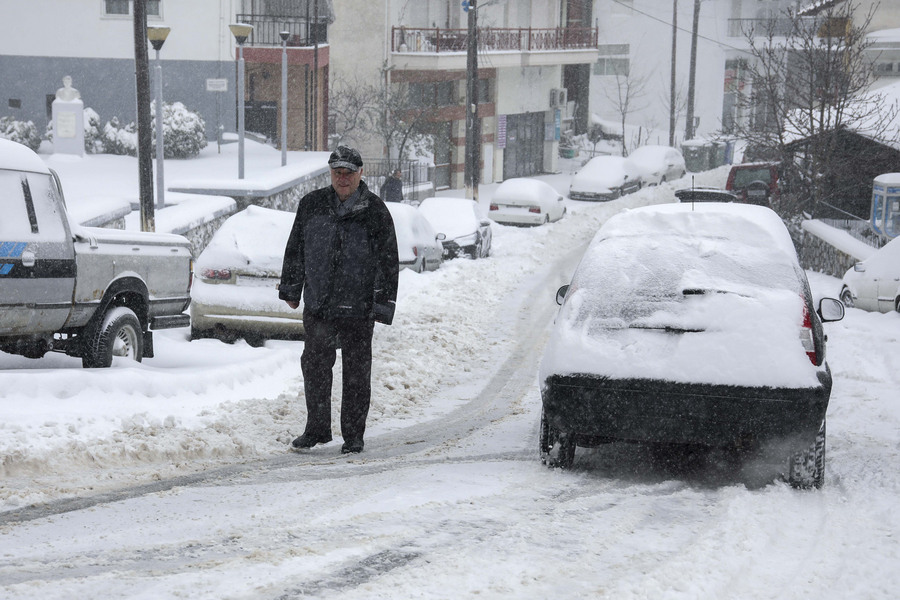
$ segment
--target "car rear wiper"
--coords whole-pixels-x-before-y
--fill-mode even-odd
[[[631,323],[628,327],[632,329],[657,330],[669,333],[697,333],[704,332],[706,329],[676,327],[664,325],[648,325],[637,323]]]

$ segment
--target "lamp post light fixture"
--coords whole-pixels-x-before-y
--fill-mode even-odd
[[[244,117],[245,108],[244,73],[244,69],[243,46],[247,39],[254,29],[252,25],[241,23],[233,23],[228,26],[238,45],[238,66],[237,83],[238,105],[238,142],[239,164],[238,175],[240,180],[244,178],[244,128],[245,124]]]
[[[279,35],[282,41],[282,76],[281,85],[282,89],[281,98],[281,165],[285,166],[287,162],[287,110],[288,94],[287,90],[288,84],[288,76],[287,41],[291,35],[289,31],[281,31]]]
[[[147,37],[155,51],[156,64],[155,68],[157,88],[155,112],[156,122],[156,134],[157,200],[156,205],[159,210],[165,207],[164,169],[163,99],[163,91],[162,72],[160,56],[160,51],[170,31],[170,27],[158,26],[147,26]]]

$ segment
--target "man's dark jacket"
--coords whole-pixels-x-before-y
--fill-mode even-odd
[[[398,283],[399,264],[396,236],[391,215],[381,199],[369,190],[364,182],[360,182],[359,197],[348,214],[339,217],[335,209],[335,192],[331,186],[314,191],[301,198],[285,251],[279,294],[281,300],[300,301],[302,292],[304,310],[322,318],[352,317],[357,318],[373,318],[380,323],[391,324],[394,314]]]

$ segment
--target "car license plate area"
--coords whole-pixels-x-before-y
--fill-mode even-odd
[[[271,277],[259,277],[244,275],[238,275],[236,278],[236,284],[240,286],[249,287],[258,287],[275,289],[279,280]]]

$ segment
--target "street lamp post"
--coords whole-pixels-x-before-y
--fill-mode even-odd
[[[163,99],[163,91],[162,72],[160,56],[160,51],[170,31],[170,27],[158,26],[147,27],[147,37],[155,51],[156,64],[155,69],[157,86],[155,114],[156,118],[156,136],[157,198],[156,206],[159,210],[165,207],[164,168]]]
[[[238,105],[238,142],[239,164],[238,173],[239,179],[244,179],[244,128],[245,124],[244,119],[244,106],[245,102],[244,95],[244,69],[243,46],[247,39],[254,29],[252,25],[241,23],[232,23],[229,27],[238,45],[238,66],[237,83]]]
[[[282,41],[282,74],[281,113],[281,165],[285,166],[287,162],[287,110],[288,94],[287,90],[288,84],[288,76],[287,41],[290,36],[290,31],[281,31],[279,34]]]

